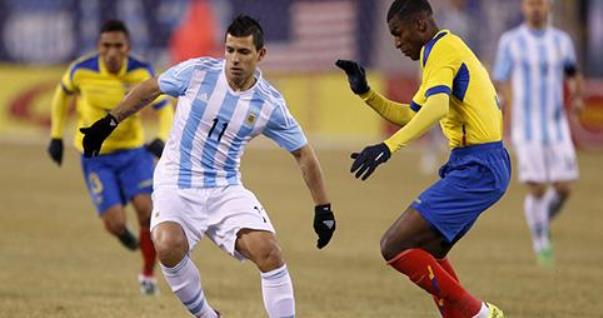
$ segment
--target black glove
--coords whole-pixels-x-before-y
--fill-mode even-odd
[[[155,138],[151,143],[145,145],[146,150],[148,151],[158,158],[160,158],[162,154],[163,150],[165,146],[164,142],[160,139],[159,138]]]
[[[47,148],[47,151],[53,161],[59,166],[61,166],[63,155],[63,149],[64,151],[63,143],[62,139],[58,138],[52,138]]]
[[[381,143],[376,145],[370,146],[364,148],[361,153],[352,153],[351,158],[354,159],[350,172],[352,173],[356,172],[355,175],[356,178],[360,178],[362,176],[363,181],[367,179],[375,170],[379,165],[386,162],[390,158],[391,154],[390,150],[385,143]]]
[[[317,244],[317,248],[321,249],[327,245],[331,239],[336,228],[336,223],[334,215],[331,209],[331,204],[325,204],[323,205],[319,205],[315,207],[315,211],[314,222],[313,227],[318,236]]]
[[[118,125],[118,121],[111,114],[107,114],[106,116],[98,120],[89,127],[84,128],[80,128],[80,132],[84,134],[83,142],[84,154],[85,157],[97,156],[99,153],[103,142],[111,133]]]
[[[367,83],[366,76],[364,68],[355,61],[345,60],[337,60],[335,65],[345,71],[346,75],[347,75],[349,84],[351,89],[355,94],[360,95],[365,93],[369,91],[369,87]]]

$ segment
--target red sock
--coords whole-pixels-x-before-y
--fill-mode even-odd
[[[148,227],[140,230],[139,237],[139,243],[143,258],[143,275],[149,277],[153,276],[156,259],[156,254]]]
[[[441,313],[443,318],[464,318],[463,314],[454,307],[447,304],[443,299],[439,299],[437,296],[433,296],[434,301]],[[439,265],[460,285],[460,281],[452,266],[448,261],[446,257],[442,259],[436,259]]]
[[[445,270],[436,260],[432,255],[421,249],[410,249],[403,252],[387,263],[400,272],[408,276],[411,281],[428,292],[432,295],[442,300],[454,308],[464,317],[471,317],[478,313],[481,307],[482,302],[471,295],[460,285],[456,279]]]
[[[452,266],[449,262],[447,258],[442,258],[444,259],[436,259],[436,260],[441,267],[453,278],[458,282],[460,283],[460,281],[458,278],[458,276],[454,270]]]

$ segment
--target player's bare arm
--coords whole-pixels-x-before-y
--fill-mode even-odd
[[[134,87],[131,92],[128,93],[120,104],[109,113],[111,115],[119,122],[140,110],[153,101],[160,95],[162,94],[158,82],[156,78],[151,78]]]
[[[302,173],[302,175],[316,205],[322,205],[330,203],[326,192],[326,188],[321,167],[319,162],[312,147],[308,144],[292,152],[293,155]]]
[[[160,89],[156,78],[151,78],[134,87],[131,92],[127,94],[121,103],[104,117],[95,122],[92,126],[79,129],[84,135],[83,143],[84,153],[85,157],[95,156],[99,154],[103,142],[112,132],[117,126],[120,121],[137,112],[156,99],[162,93]]]
[[[315,204],[314,228],[319,237],[317,243],[317,248],[322,248],[328,244],[336,228],[335,218],[331,208],[330,202],[327,195],[325,183],[321,167],[313,149],[310,145],[306,145],[292,152],[301,171],[305,182],[311,194]]]
[[[580,72],[576,72],[573,74],[566,74],[566,79],[570,97],[572,110],[578,114],[582,111],[584,107],[583,93],[584,81],[583,76]]]

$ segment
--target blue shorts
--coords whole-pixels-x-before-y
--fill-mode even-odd
[[[503,196],[509,184],[511,172],[511,165],[509,155],[501,142],[490,143],[453,149],[447,163],[440,168],[439,174],[441,179],[426,190],[412,203],[411,207],[418,211],[436,230],[442,234],[449,243],[454,243],[468,231],[481,213],[493,205]]]
[[[117,204],[125,205],[129,201],[135,196],[139,194],[148,194],[152,193],[152,188],[154,164],[152,155],[145,148],[136,148],[90,158],[81,157],[81,163],[87,187],[92,200],[96,207],[97,213],[102,215],[107,209]]]

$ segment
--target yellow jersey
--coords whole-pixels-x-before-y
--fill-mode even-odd
[[[444,93],[450,96],[448,113],[440,120],[440,124],[451,148],[494,142],[502,140],[503,130],[502,113],[498,101],[496,91],[487,71],[469,47],[457,36],[446,30],[441,30],[422,48],[420,58],[422,73],[422,81],[420,87],[414,96],[410,105],[413,111],[418,112],[430,96],[440,93]]]
[[[85,56],[73,62],[63,76],[60,84],[57,88],[53,97],[51,138],[62,138],[67,105],[67,97],[71,95],[77,95],[76,109],[78,117],[77,127],[87,127],[104,116],[120,102],[132,87],[154,76],[154,71],[151,65],[130,56],[122,63],[122,67],[117,74],[110,73],[107,69],[99,55]],[[137,148],[142,146],[145,141],[144,132],[140,116],[136,114],[122,121],[109,137],[105,141],[101,150],[101,154],[105,154],[120,150]],[[159,119],[159,138],[166,141],[173,118],[173,109],[167,96],[162,96],[153,102],[154,109],[158,111]],[[73,143],[79,151],[83,152],[82,144],[83,136],[78,129]]]

